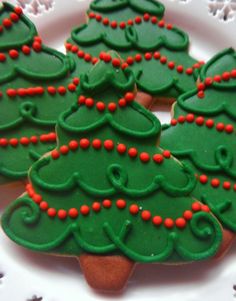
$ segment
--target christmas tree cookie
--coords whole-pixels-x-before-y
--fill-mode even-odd
[[[56,137],[54,128],[58,115],[74,102],[76,98],[75,91],[78,84],[78,79],[72,77],[71,73],[74,69],[72,62],[62,54],[54,50],[43,45],[41,40],[33,24],[23,14],[21,8],[12,6],[7,3],[1,3],[0,10],[0,108],[1,115],[0,122],[0,184],[24,179],[31,164],[45,153],[51,150],[55,147]]]
[[[162,134],[161,146],[170,149],[173,155],[174,155],[183,162],[190,164],[196,175],[198,183],[192,195],[210,207],[213,212],[228,231],[229,237],[229,242],[234,237],[236,230],[236,140],[235,136],[236,116],[235,102],[236,84],[236,52],[232,49],[226,49],[217,55],[212,59],[203,67],[197,89],[181,96],[174,107],[173,114],[173,118],[170,125],[164,127],[165,129]]]
[[[123,59],[122,68],[126,68],[129,66],[134,73],[137,86],[139,90],[153,96],[166,99],[171,99],[175,98],[182,93],[194,88],[198,73],[201,63],[196,62],[188,53],[189,40],[188,35],[181,30],[171,24],[167,23],[163,20],[164,6],[160,3],[154,0],[144,0],[140,1],[128,0],[94,0],[91,4],[88,13],[88,23],[80,26],[72,31],[71,37],[66,44],[67,52],[75,59],[79,74],[91,68],[92,63],[96,63],[97,59],[102,57],[104,51],[111,49],[116,50]],[[147,107],[150,103],[144,102]]]
[[[135,102],[135,80],[132,72],[128,69],[122,70],[118,65],[119,58],[104,53],[103,60],[94,66],[88,74],[81,76],[78,101],[71,108],[60,115],[57,126],[58,144],[56,149],[33,164],[29,174],[30,183],[26,188],[26,194],[11,204],[6,210],[2,218],[2,226],[7,235],[15,242],[29,249],[58,255],[78,257],[86,278],[93,288],[105,290],[118,290],[123,287],[136,262],[151,263],[159,262],[178,263],[202,260],[214,256],[221,246],[222,236],[221,226],[205,205],[190,197],[197,181],[195,176],[189,168],[180,164],[168,151],[156,146],[159,140],[161,131],[160,123],[154,115]],[[115,59],[118,64],[111,64]]]

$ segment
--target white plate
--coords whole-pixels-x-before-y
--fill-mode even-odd
[[[2,272],[5,276],[0,279],[0,301],[22,301],[31,300],[33,296],[37,296],[37,301],[60,301],[115,300],[136,301],[140,300],[171,301],[198,301],[202,300],[211,301],[231,301],[236,300],[236,291],[232,288],[236,282],[236,245],[234,245],[224,259],[219,262],[213,262],[197,263],[190,265],[173,267],[156,265],[139,265],[129,283],[126,290],[122,295],[114,296],[107,296],[94,293],[86,284],[76,259],[70,258],[59,258],[46,255],[33,253],[15,245],[0,231],[0,278]],[[222,1],[216,6],[219,10],[214,9],[216,0],[209,1],[211,10],[216,13],[216,18],[209,14],[207,0],[182,0],[178,1],[164,0],[162,1],[166,6],[166,20],[175,24],[188,32],[191,38],[191,54],[197,58],[207,60],[216,52],[224,48],[232,46],[236,47],[235,28],[236,24],[235,20],[224,22],[219,20],[227,13],[231,20],[234,16],[233,11],[229,12],[225,8],[236,2],[232,0]],[[89,4],[89,0],[17,0],[26,3],[31,3],[33,7],[27,6],[26,10],[33,21],[37,24],[39,32],[45,43],[63,51],[63,43],[72,28],[85,21],[84,12]],[[43,3],[51,3],[53,8],[46,11]],[[43,13],[35,16],[29,12],[38,9]],[[165,122],[168,118],[168,114],[158,115]],[[16,4],[16,0],[10,1]]]

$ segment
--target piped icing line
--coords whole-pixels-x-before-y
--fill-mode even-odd
[[[141,152],[136,149],[138,148],[132,147],[128,148],[125,144],[121,143],[117,143],[110,139],[103,141],[99,139],[95,139],[91,141],[87,138],[83,138],[79,140],[71,140],[67,145],[63,145],[57,150],[52,150],[51,155],[52,159],[56,160],[60,158],[61,154],[63,156],[67,155],[70,151],[73,152],[80,150],[78,149],[86,150],[91,147],[95,150],[100,150],[103,148],[109,152],[115,150],[121,155],[127,155],[132,159],[139,158],[142,163],[147,163],[152,160],[157,164],[163,164],[165,159],[171,159],[171,152],[167,150],[163,150],[161,154],[157,153],[158,154],[151,155],[147,152],[143,151]]]
[[[141,17],[140,15],[135,17],[135,18],[124,21],[120,21],[118,22],[115,20],[111,20],[107,17],[103,17],[103,16],[94,12],[89,12],[88,17],[90,19],[96,20],[99,23],[104,25],[105,26],[109,26],[113,29],[120,28],[120,29],[124,29],[128,26],[132,26],[135,24],[140,24],[143,22],[148,22],[158,26],[160,28],[165,28],[169,30],[173,30],[173,25],[169,23],[165,24],[167,23],[162,19],[159,19],[155,16],[153,16],[147,13],[144,13]]]
[[[235,134],[235,129],[233,125],[231,124],[225,124],[222,122],[215,122],[214,119],[206,118],[202,116],[198,116],[190,113],[191,114],[184,115],[180,115],[177,119],[173,118],[170,123],[171,126],[175,126],[178,124],[182,125],[185,124],[194,124],[199,127],[207,127],[208,129],[212,129],[220,133],[225,133],[229,135]]]
[[[33,86],[25,88],[17,88],[17,89],[10,87],[5,91],[5,93],[9,98],[13,99],[17,97],[22,97],[22,98],[26,97],[30,97],[39,95],[43,95],[46,91],[49,95],[61,94],[59,95],[64,95],[68,92],[74,93],[75,92],[80,81],[78,77],[74,77],[71,83],[70,83],[66,86],[61,85],[57,87],[53,86],[41,87],[43,86]],[[0,92],[0,97],[2,97],[4,92]]]
[[[116,206],[121,213],[124,209],[129,210],[131,215],[137,216],[145,222],[152,221],[153,226],[159,227],[163,226],[168,229],[173,229],[174,227],[181,228],[185,228],[187,224],[192,218],[194,214],[201,211],[205,212],[210,213],[210,209],[207,205],[203,205],[198,202],[194,202],[191,207],[183,212],[182,216],[181,216],[174,220],[169,217],[164,218],[159,215],[153,215],[150,211],[143,208],[138,205],[138,203],[133,203],[129,206],[124,199],[120,199],[113,201],[109,199],[105,199],[101,202],[97,201],[93,202],[91,206],[85,205],[81,205],[79,209],[75,208],[65,209],[62,208],[58,209],[51,207],[50,206],[47,201],[45,201],[41,195],[36,192],[32,184],[26,184],[26,191],[29,197],[38,205],[40,209],[44,212],[51,218],[58,217],[61,221],[68,217],[72,219],[76,219],[81,215],[88,218],[91,212],[99,213],[103,211],[108,210],[113,206]]]
[[[39,143],[49,143],[56,142],[57,137],[55,132],[50,132],[52,133],[44,134],[37,136],[35,135],[30,137],[26,137],[26,136],[18,138],[1,138],[0,136],[0,147],[5,148],[10,147],[15,148],[20,145],[27,146],[31,145],[35,145]]]
[[[192,66],[188,67],[184,67],[183,65],[178,65],[173,61],[169,60],[166,56],[162,56],[162,55],[159,51],[155,52],[137,53],[134,57],[130,56],[124,61],[117,58],[112,58],[109,53],[101,52],[99,58],[93,56],[89,53],[85,53],[84,51],[79,49],[77,45],[70,43],[66,43],[65,46],[68,52],[75,54],[79,59],[83,59],[86,63],[96,64],[99,59],[107,63],[112,63],[113,67],[125,69],[130,66],[131,66],[135,63],[139,63],[143,60],[149,61],[153,59],[160,62],[161,65],[165,66],[171,70],[175,70],[180,74],[186,74],[192,77],[194,70],[199,69],[206,63],[202,61],[200,61]]]
[[[196,173],[196,177],[199,183],[203,185],[207,185],[208,184],[212,186],[212,188],[216,189],[219,188],[223,188],[223,189],[228,191],[232,191],[236,192],[236,183],[235,183],[228,181],[221,181],[221,180],[217,178],[211,177],[213,179],[209,179],[211,178],[205,174],[203,174],[197,175]]]

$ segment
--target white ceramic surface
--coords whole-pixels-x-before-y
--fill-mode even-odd
[[[94,293],[86,284],[76,259],[52,257],[47,255],[33,253],[15,245],[0,231],[0,301],[78,301],[107,300],[136,301],[140,300],[171,301],[198,301],[202,300],[211,301],[236,301],[236,291],[232,288],[236,282],[236,245],[234,245],[224,259],[219,262],[206,262],[174,267],[155,265],[139,265],[129,283],[127,289],[123,294],[115,296],[107,296]],[[232,46],[236,47],[236,41],[235,32],[236,24],[234,12],[235,0],[208,0],[162,0],[166,7],[166,20],[175,24],[187,31],[191,38],[191,54],[197,58],[207,60],[215,53],[224,48]],[[89,4],[89,0],[11,0],[12,4],[18,2],[25,4],[25,11],[37,25],[39,32],[45,43],[63,51],[63,42],[69,35],[71,28],[85,21],[84,12]],[[220,15],[224,14],[225,6],[231,8],[229,21],[224,22]],[[168,113],[156,113],[163,122],[168,120]],[[1,203],[0,210],[1,211],[6,203]]]

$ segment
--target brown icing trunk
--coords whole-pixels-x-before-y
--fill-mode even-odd
[[[154,100],[153,96],[150,95],[146,93],[142,92],[138,92],[135,98],[135,101],[146,108],[146,109],[151,110],[152,105],[153,107]]]
[[[110,292],[118,292],[122,290],[125,286],[135,267],[135,263],[129,259],[125,257],[116,255],[112,256],[107,256],[87,254],[84,254],[77,258],[79,259],[80,265],[88,284],[95,290]]]
[[[236,234],[231,231],[227,229],[223,229],[223,238],[221,246],[219,250],[215,256],[214,258],[217,259],[217,260],[222,258],[229,249],[236,237]]]

